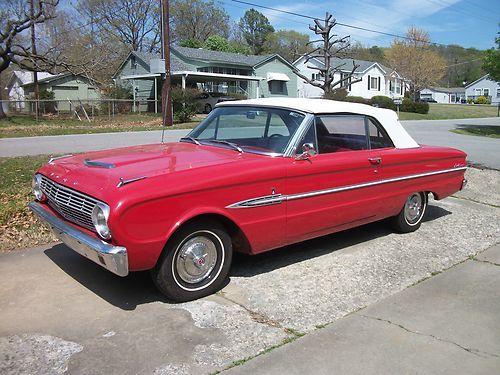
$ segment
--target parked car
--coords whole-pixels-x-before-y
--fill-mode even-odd
[[[214,92],[205,92],[201,94],[197,100],[199,102],[200,106],[204,113],[210,113],[217,103],[228,101],[232,101],[237,100],[234,98],[226,95],[226,94]]]
[[[35,200],[29,206],[56,234],[69,247],[117,275],[124,276],[133,271],[150,270],[157,288],[171,300],[188,301],[213,293],[222,287],[228,276],[233,251],[256,254],[290,244],[388,218],[398,232],[412,232],[420,227],[431,194],[439,201],[465,186],[466,154],[454,148],[418,145],[399,123],[395,112],[366,105],[315,99],[285,99],[260,99],[221,103],[193,130],[178,142],[138,146],[53,158],[35,174],[33,185]]]
[[[424,98],[420,98],[421,103],[422,102],[433,103],[437,103],[437,101],[431,97],[422,97]]]

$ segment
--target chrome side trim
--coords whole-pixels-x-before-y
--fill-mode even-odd
[[[128,267],[128,263],[127,248],[119,246],[114,246],[89,235],[70,225],[50,212],[44,209],[42,205],[36,202],[31,202],[28,207],[40,218],[43,223],[47,225],[58,238],[74,251],[84,256],[113,273],[122,276],[127,276],[129,272]]]
[[[115,167],[115,165],[111,163],[110,163],[95,161],[89,159],[85,159],[84,162],[85,165],[91,167],[96,167],[110,169]]]
[[[440,174],[466,170],[468,167],[459,167],[436,171],[417,174],[393,178],[382,180],[359,184],[348,185],[334,188],[295,194],[285,196],[280,194],[254,198],[242,201],[226,206],[226,208],[250,208],[281,203],[284,201],[288,201],[318,196],[328,194],[363,188],[395,182],[424,177]],[[273,199],[271,198],[280,196],[279,198]]]
[[[146,176],[142,176],[140,177],[134,178],[126,180],[125,180],[122,178],[120,178],[120,180],[116,187],[119,188],[123,186],[140,180],[145,179],[148,177]]]
[[[274,204],[279,204],[286,200],[286,197],[279,194],[274,194],[272,195],[264,196],[237,202],[233,204],[227,206],[224,208],[250,208],[257,207],[266,206]]]

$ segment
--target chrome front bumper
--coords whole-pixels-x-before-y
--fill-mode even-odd
[[[38,202],[30,202],[29,207],[52,231],[60,240],[73,250],[112,272],[120,276],[128,276],[128,264],[127,249],[124,247],[114,246],[91,236],[79,230],[45,209]]]

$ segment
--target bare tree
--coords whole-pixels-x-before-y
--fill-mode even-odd
[[[98,37],[108,39],[111,37],[128,48],[134,51],[149,52],[155,52],[159,49],[160,43],[160,1],[156,0],[80,0],[77,7],[79,12],[91,26],[91,36],[93,40]],[[99,31],[99,35],[95,34],[95,30]]]
[[[32,70],[42,70],[56,65],[56,61],[44,51],[38,54],[34,54],[31,50],[31,45],[28,41],[25,34],[33,25],[45,23],[55,17],[54,9],[58,4],[60,0],[34,0],[34,11],[31,15],[29,4],[24,1],[6,0],[0,10],[0,25],[2,25],[0,31],[0,73],[9,67],[11,63],[16,63],[20,66]]]
[[[340,78],[335,81],[335,73],[341,73],[342,69],[347,63],[341,62],[335,65],[335,58],[345,58],[350,45],[350,36],[339,37],[337,34],[331,34],[333,28],[336,24],[335,18],[327,12],[323,23],[316,19],[314,21],[315,25],[308,28],[321,37],[321,39],[309,42],[309,44],[318,43],[320,44],[312,51],[304,55],[306,65],[312,58],[320,59],[324,64],[320,67],[310,65],[308,68],[318,70],[320,79],[313,79],[304,75],[299,72],[295,73],[308,83],[323,90],[326,98],[332,93],[335,87],[345,82],[352,84],[361,81],[361,79],[353,79],[354,72],[360,66],[355,64],[354,59],[352,70],[348,73],[340,74]]]

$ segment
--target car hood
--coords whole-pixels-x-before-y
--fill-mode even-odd
[[[103,199],[103,192],[111,188],[115,188],[121,183],[131,183],[132,180],[155,177],[161,175],[166,175],[188,170],[194,170],[205,167],[234,162],[243,156],[234,150],[218,147],[179,142],[138,146],[81,154],[55,160],[40,169],[40,173],[63,185],[86,193],[99,199]]]

